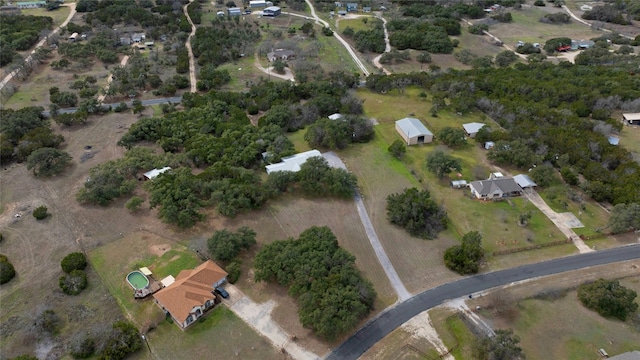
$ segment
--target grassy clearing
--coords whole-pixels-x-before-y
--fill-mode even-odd
[[[123,310],[140,328],[145,328],[157,321],[158,317],[162,317],[162,312],[156,307],[151,299],[137,300],[133,299],[133,291],[125,279],[128,273],[146,265],[154,274],[155,280],[160,280],[169,275],[177,276],[180,270],[193,268],[201,262],[195,255],[184,247],[153,234],[141,232],[135,232],[119,240],[93,250],[89,254],[92,264],[101,276],[104,283]]]
[[[565,212],[571,212],[582,222],[585,227],[572,229],[579,235],[590,236],[596,236],[607,226],[609,215],[603,208],[585,195],[582,196],[586,199],[582,203],[578,203],[569,199],[568,194],[569,188],[565,185],[557,185],[538,191],[548,205],[555,211],[560,213]],[[581,190],[572,189],[579,192]]]
[[[149,267],[155,279],[159,280],[169,275],[176,276],[181,270],[193,268],[202,262],[193,253],[183,246],[156,235],[144,232],[135,232],[117,241],[93,250],[89,255],[92,264],[100,275],[102,280],[124,312],[142,331],[151,330],[148,337],[152,352],[163,354],[163,358],[183,359],[196,357],[203,358],[214,349],[220,358],[243,354],[249,358],[251,353],[260,354],[266,359],[275,359],[279,356],[269,343],[252,330],[223,305],[219,306],[187,331],[182,331],[170,321],[165,320],[164,314],[153,302],[152,298],[141,300],[134,300],[132,290],[125,280],[126,275],[131,271],[143,266]],[[186,348],[190,349],[188,355],[182,351]]]
[[[487,252],[509,249],[565,239],[561,232],[540,212],[521,197],[504,202],[483,202],[471,200],[467,191],[450,189],[448,177],[439,180],[425,169],[425,159],[438,145],[429,144],[421,146],[413,146],[409,148],[402,162],[419,180],[447,209],[451,222],[450,234],[455,237],[460,237],[468,231],[477,230],[484,234],[484,247]],[[394,140],[399,138],[394,127],[395,120],[412,114],[420,119],[434,133],[446,126],[460,126],[464,123],[474,121],[487,122],[487,118],[480,114],[472,114],[461,116],[444,111],[435,118],[426,115],[430,107],[430,101],[419,95],[420,89],[408,89],[404,95],[394,94],[380,95],[363,90],[359,90],[359,96],[365,100],[364,104],[367,115],[378,119],[377,134],[381,143],[379,147],[385,150]],[[473,182],[477,166],[484,168],[484,172],[488,177],[489,167],[485,164],[483,151],[471,141],[466,147],[450,151],[453,156],[459,158],[463,164],[462,179]],[[519,214],[527,211],[533,212],[533,216],[527,227],[521,227],[516,224]]]
[[[208,358],[223,359],[234,358],[257,359],[281,359],[283,355],[278,352],[263,338],[253,330],[224,305],[220,305],[186,331],[181,331],[177,326],[168,321],[162,321],[157,328],[150,332],[148,336],[152,352],[157,355],[161,353],[161,358],[170,359],[203,359]]]
[[[457,311],[449,308],[439,307],[429,311],[429,314],[432,319],[434,326],[443,342],[448,349],[452,349],[451,354],[457,359],[472,359],[472,353],[471,347],[476,337],[468,328],[459,315],[456,315]]]
[[[563,10],[558,9],[552,10],[548,5],[545,10],[535,7],[530,7],[516,11],[511,11],[513,19],[513,23],[499,23],[491,26],[489,30],[491,33],[501,39],[505,44],[512,45],[519,41],[544,43],[551,38],[560,37],[567,37],[575,39],[586,39],[598,36],[599,32],[575,21],[573,21],[569,24],[558,25],[541,23],[539,19],[550,12],[558,12]]]
[[[598,349],[603,348],[611,355],[638,349],[637,345],[640,341],[640,333],[630,330],[630,324],[615,320],[606,319],[581,305],[575,291],[570,291],[564,298],[553,301],[549,301],[529,299],[518,302],[517,307],[518,313],[512,325],[514,330],[522,339],[521,345],[528,358],[536,359],[549,358],[576,359],[598,359]],[[627,279],[620,281],[624,285],[639,290],[639,277]]]
[[[640,126],[624,126],[621,132],[620,137],[621,138],[620,145],[629,151],[634,154],[635,158],[640,160]]]
[[[46,17],[51,17],[53,20],[53,26],[52,30],[64,22],[69,15],[70,11],[70,7],[64,6],[55,10],[49,11],[44,8],[28,9],[21,10],[21,13],[24,15],[41,16]]]
[[[371,19],[367,18],[347,19],[340,19],[339,16],[336,20],[337,27],[339,32],[341,32],[348,27],[350,27],[356,32],[361,31],[365,31],[369,30],[373,28]],[[367,19],[367,23],[364,22],[363,19]]]

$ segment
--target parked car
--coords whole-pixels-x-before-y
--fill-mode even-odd
[[[225,299],[227,299],[229,297],[229,293],[224,289],[221,287],[216,287],[214,291]]]
[[[251,14],[251,10],[245,10],[245,14],[248,14],[246,15]]]

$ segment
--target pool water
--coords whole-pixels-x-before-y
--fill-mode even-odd
[[[133,271],[127,275],[127,280],[130,285],[136,290],[145,288],[149,285],[149,281],[147,277],[145,275],[138,271]]]

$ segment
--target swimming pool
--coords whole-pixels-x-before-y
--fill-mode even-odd
[[[146,288],[149,284],[149,281],[147,277],[139,271],[133,271],[127,275],[127,281],[131,287],[135,290],[142,289]]]

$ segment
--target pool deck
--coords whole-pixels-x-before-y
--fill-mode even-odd
[[[145,298],[146,297],[158,291],[163,288],[162,283],[148,276],[149,284],[148,286],[142,289],[135,290],[134,293],[134,298],[139,299]]]

